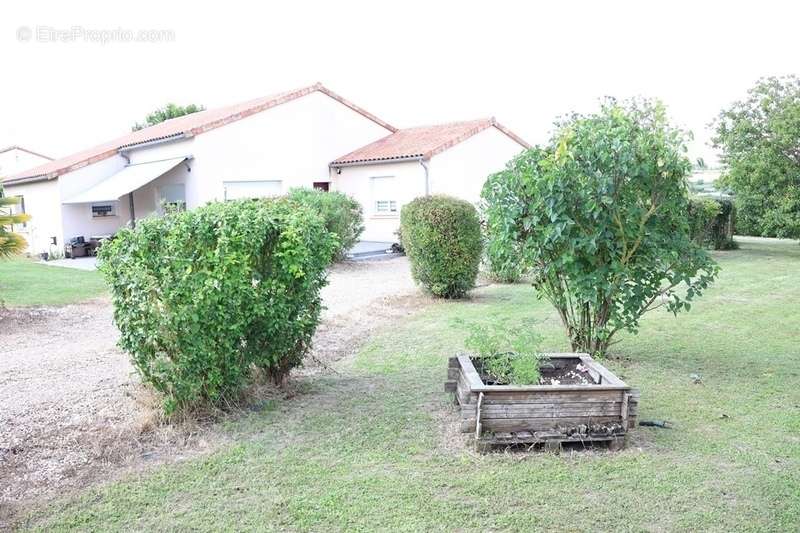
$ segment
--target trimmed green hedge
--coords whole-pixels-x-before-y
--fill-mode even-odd
[[[343,193],[334,191],[330,192],[307,188],[295,188],[290,190],[288,196],[290,200],[309,207],[319,213],[324,220],[327,230],[337,236],[339,240],[339,245],[334,254],[334,260],[339,261],[344,259],[347,253],[357,242],[364,230],[362,206],[355,200]]]
[[[213,203],[197,209],[141,220],[135,230],[125,229],[99,250],[101,269],[110,286],[114,307],[114,319],[121,332],[119,345],[129,353],[142,378],[163,394],[166,413],[199,403],[215,403],[234,394],[248,382],[254,369],[260,369],[279,383],[292,368],[301,364],[320,318],[320,289],[325,285],[325,272],[339,241],[325,229],[324,221],[315,211],[284,199]]]
[[[476,209],[471,203],[446,196],[424,196],[416,199],[403,207],[401,213],[401,230],[403,246],[410,260],[413,278],[435,296],[447,298],[461,298],[474,287],[480,262],[482,248],[480,223]]]

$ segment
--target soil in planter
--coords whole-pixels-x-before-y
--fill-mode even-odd
[[[535,385],[591,385],[596,383],[586,367],[582,363],[580,359],[576,358],[560,358],[556,359],[543,359],[540,365],[540,377],[539,382]],[[508,383],[499,381],[485,371],[482,358],[471,358],[472,361],[483,382],[487,385],[508,385]]]

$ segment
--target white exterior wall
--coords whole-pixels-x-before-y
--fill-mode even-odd
[[[493,126],[481,132],[445,151],[432,157],[427,163],[429,168],[429,190],[431,194],[444,194],[467,200],[477,206],[483,185],[488,175],[503,169],[508,161],[525,149]],[[398,188],[397,197],[400,208],[415,198],[425,194],[425,171],[417,160],[400,163],[383,163],[341,168],[341,174],[337,175],[335,168],[331,171],[334,181],[334,188],[352,196],[364,206],[365,231],[361,239],[366,240],[396,242],[395,232],[399,227],[399,208],[397,215],[383,215],[375,212],[370,178],[395,175]]]
[[[388,130],[322,93],[317,92],[196,137],[194,149],[196,177],[200,177],[197,199],[202,202],[224,198],[224,181],[245,181],[282,180],[282,193],[293,187],[311,187],[314,182],[330,181],[328,164],[337,157],[389,134]]]
[[[118,203],[116,216],[99,219],[92,219],[91,204],[67,204],[61,206],[62,232],[60,241],[62,245],[73,237],[82,236],[88,238],[94,235],[101,235],[110,234],[126,223],[129,218],[127,211],[127,204],[122,207],[123,202]],[[120,156],[114,156],[63,175],[57,179],[61,202],[70,198],[90,188],[123,168],[127,162]],[[30,212],[35,217],[36,213]]]
[[[10,150],[0,153],[0,177],[5,177],[10,176],[50,161],[50,159],[36,155],[20,149],[15,148]]]
[[[490,127],[445,151],[432,157],[430,164],[430,190],[432,194],[444,194],[467,200],[477,206],[483,186],[488,176],[503,169],[508,161],[525,149],[495,127]]]
[[[6,196],[23,196],[25,212],[34,216],[23,228],[19,228],[18,232],[28,241],[28,251],[35,254],[51,251],[51,237],[57,237],[57,243],[54,248],[60,249],[63,244],[58,184],[56,180],[5,186],[5,192]]]
[[[131,162],[135,163],[191,155],[191,172],[171,178],[177,183],[185,180],[187,207],[193,208],[214,200],[224,200],[224,181],[282,180],[282,193],[293,187],[311,187],[313,183],[330,181],[328,163],[345,153],[390,134],[388,130],[322,93],[315,92],[306,96],[202,134],[190,140],[169,143],[130,151]],[[158,187],[162,178],[152,184]],[[138,203],[136,213],[139,218]]]
[[[243,181],[281,180],[283,194],[291,187],[311,187],[314,182],[330,181],[328,164],[337,157],[389,134],[388,130],[322,93],[316,92],[191,138],[127,151],[131,164],[184,156],[193,156],[189,161],[134,192],[134,211],[137,220],[158,211],[158,189],[166,184],[185,184],[187,208],[193,208],[211,201],[224,199],[224,181]],[[88,237],[112,233],[130,221],[129,199],[126,195],[117,202],[115,216],[92,219],[91,204],[68,204],[61,206],[61,227],[54,223],[46,230],[59,236],[59,244],[77,236]],[[58,184],[59,203],[90,188],[123,168],[127,161],[121,156],[114,156],[59,177]]]
[[[333,189],[352,196],[362,205],[364,212],[365,231],[362,236],[362,240],[396,242],[398,237],[394,233],[399,229],[400,221],[399,215],[401,207],[416,198],[425,194],[425,172],[418,160],[398,163],[388,163],[345,167],[341,168],[341,174],[337,174],[335,169],[330,170],[333,178]],[[392,215],[377,213],[375,208],[372,187],[372,178],[394,176],[396,188],[398,207],[397,213]]]

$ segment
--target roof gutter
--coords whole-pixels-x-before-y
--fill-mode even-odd
[[[338,163],[334,162],[330,163],[328,167],[335,168],[340,168],[358,166],[363,166],[377,164],[382,164],[415,161],[421,161],[424,159],[424,155],[416,155],[412,156],[407,156],[395,158],[378,159],[370,160],[364,160]]]
[[[32,176],[14,179],[0,180],[0,185],[5,186],[11,186],[44,181],[46,181],[50,179],[47,174],[42,174],[40,175]]]
[[[195,137],[191,132],[183,132],[181,133],[161,138],[134,144],[126,145],[117,148],[116,152],[130,163],[130,159],[126,153],[136,149],[145,148],[180,141]],[[5,186],[7,185],[11,186],[15,185],[45,181],[56,178],[63,174],[73,171],[69,169],[67,172],[43,174],[38,175],[0,181]]]
[[[121,154],[124,152],[128,152],[132,150],[143,148],[180,141],[192,138],[194,135],[190,132],[181,132],[181,133],[135,144],[124,145],[118,148],[117,152]]]

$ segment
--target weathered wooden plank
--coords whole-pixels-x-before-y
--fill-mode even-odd
[[[461,366],[461,370],[473,392],[478,392],[485,386],[475,368],[469,356],[459,356],[458,359]]]
[[[593,442],[599,442],[610,441],[620,437],[614,434],[600,436],[578,435],[568,436],[558,432],[537,432],[536,434],[528,433],[529,437],[520,437],[520,432],[512,432],[511,443],[530,444],[543,443],[549,440],[552,440],[564,443]],[[496,439],[493,433],[487,433],[479,440],[491,444],[502,444],[506,445],[510,444],[509,439]]]
[[[460,368],[460,363],[459,365],[458,357],[451,357],[449,358],[448,359],[448,368]]]
[[[503,406],[485,406],[482,410],[482,418],[491,419],[503,418],[508,419],[515,418],[519,419],[526,418],[563,418],[609,416],[621,416],[620,404],[597,404],[588,408],[586,403],[575,406],[566,406],[558,404],[530,404],[523,408],[510,408]]]
[[[460,369],[458,368],[448,368],[448,374],[447,376],[448,380],[453,380],[457,379],[460,373]]]
[[[574,352],[554,352],[550,353],[543,353],[542,355],[548,358],[554,359],[559,358],[566,358],[570,359],[586,357],[590,357],[588,353]]]
[[[615,375],[601,364],[592,358],[581,358],[585,365],[597,371],[602,377],[602,383],[606,385],[627,387],[627,385]]]
[[[586,402],[558,401],[560,402],[542,403],[514,403],[492,404],[484,403],[483,407],[484,411],[491,412],[522,412],[545,411],[551,411],[554,409],[601,409],[610,410],[617,414],[621,413],[621,408],[622,402],[618,401],[598,402]]]
[[[446,381],[444,384],[444,391],[447,392],[456,392],[457,388],[457,382],[455,381]]]
[[[554,391],[558,392],[585,391],[622,391],[631,389],[626,385],[596,385],[589,384],[585,385],[528,385],[524,386],[518,385],[484,385],[471,387],[476,391],[491,392],[543,392]]]
[[[568,428],[583,425],[620,423],[620,416],[590,416],[588,417],[552,418],[533,418],[511,419],[482,419],[482,423],[484,431],[507,431],[511,432],[526,431],[538,431],[561,428]]]
[[[628,410],[629,404],[629,400],[630,394],[623,394],[623,400],[621,403],[621,412],[622,426],[626,429],[628,426],[628,419],[629,415]]]
[[[517,403],[545,403],[568,402],[603,402],[616,401],[618,402],[622,400],[622,390],[613,390],[609,391],[601,390],[590,390],[584,389],[577,391],[564,391],[548,390],[537,392],[522,392],[484,391],[486,404]]]
[[[638,389],[631,389],[629,396],[628,412],[629,416],[628,421],[628,429],[635,428],[637,423],[638,415],[638,408],[639,404],[640,392]]]
[[[457,382],[457,388],[456,393],[458,400],[460,404],[467,404],[472,403],[475,395],[473,395],[467,382],[465,376],[459,375]]]

